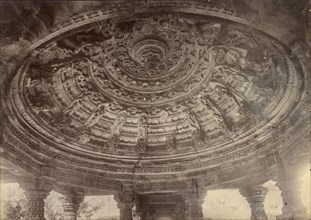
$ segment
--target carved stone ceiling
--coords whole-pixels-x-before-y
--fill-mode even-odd
[[[249,152],[253,150],[252,139],[257,138],[258,142],[266,137],[271,126],[277,125],[293,104],[299,98],[302,85],[300,68],[289,55],[286,47],[276,39],[267,34],[243,24],[215,17],[187,14],[181,13],[146,14],[93,20],[82,25],[59,28],[45,40],[36,44],[30,54],[18,64],[16,74],[7,85],[7,101],[11,103],[5,109],[17,117],[9,120],[20,130],[28,130],[30,139],[35,140],[51,152],[55,149],[88,159],[90,155],[103,159],[112,166],[116,164],[115,160],[109,162],[108,158],[127,163],[138,160],[151,162],[155,160],[182,162],[186,156],[208,158],[216,152],[227,157],[242,149]],[[98,11],[88,15],[75,16],[71,22],[84,22],[85,16],[90,18],[103,16],[103,11]],[[191,164],[201,162],[192,159]],[[193,168],[189,162],[187,170]],[[131,173],[132,169],[121,171]]]
[[[96,151],[110,155],[134,156],[139,154],[143,157],[147,155],[162,156],[195,153],[230,144],[238,141],[262,128],[282,110],[285,104],[289,104],[291,94],[295,92],[290,85],[295,83],[295,70],[291,60],[284,54],[284,50],[277,42],[262,33],[248,30],[244,26],[215,19],[198,19],[177,15],[147,17],[136,20],[123,20],[116,22],[108,21],[54,40],[36,49],[28,60],[24,63],[16,85],[17,89],[23,91],[23,96],[14,96],[19,109],[27,108],[28,112],[21,112],[25,120],[43,134],[47,134],[56,141],[69,140],[65,145],[85,151]]]

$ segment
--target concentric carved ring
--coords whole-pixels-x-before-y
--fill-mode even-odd
[[[168,57],[166,57],[169,49],[168,48],[166,44],[158,40],[154,39],[146,39],[144,40],[139,42],[134,46],[132,54],[132,58],[134,59],[147,69],[154,70],[158,69],[158,71],[161,71],[163,64],[162,65],[163,60]]]

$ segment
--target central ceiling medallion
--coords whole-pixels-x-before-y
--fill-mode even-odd
[[[114,29],[119,33],[104,42],[103,49],[105,58],[101,66],[95,65],[93,72],[93,80],[103,93],[107,94],[126,105],[134,105],[138,107],[145,107],[165,105],[169,103],[174,99],[183,99],[186,94],[199,89],[200,85],[211,76],[212,60],[203,57],[207,52],[207,48],[198,45],[194,46],[193,42],[189,41],[190,38],[189,33],[182,29],[177,31],[175,26],[165,19],[156,18],[130,22],[125,24],[127,31],[122,30],[122,25]],[[107,79],[114,81],[114,88],[118,91],[112,91],[111,87],[107,88]],[[179,20],[180,25],[189,25],[186,20]],[[97,74],[96,70],[105,74]]]
[[[156,39],[146,39],[140,42],[139,42],[135,45],[133,49],[132,58],[135,60],[145,68],[149,70],[147,74],[151,75],[155,73],[159,73],[165,69],[164,62],[165,58],[167,58],[167,56],[168,48],[166,44]]]

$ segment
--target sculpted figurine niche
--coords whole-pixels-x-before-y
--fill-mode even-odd
[[[90,129],[92,127],[102,118],[105,113],[106,109],[108,105],[108,103],[105,103],[98,105],[96,108],[88,118],[86,122],[84,123],[83,127],[86,129]]]
[[[59,47],[56,43],[55,43],[50,46],[46,48],[40,48],[33,52],[33,57],[35,57],[36,62],[40,63],[41,64],[49,64],[58,63],[58,61],[63,60],[72,56],[73,55],[73,51],[68,49]]]
[[[96,92],[88,91],[81,93],[78,97],[69,104],[63,111],[64,114],[70,117],[83,106],[81,105],[88,100],[93,101],[97,101],[99,100],[99,98],[102,102],[106,99],[100,99],[100,97],[102,96]]]
[[[148,119],[146,114],[144,113],[142,113],[139,118],[138,127],[137,144],[136,152],[140,153],[144,153],[146,149],[147,143],[147,127]]]
[[[185,115],[186,113],[186,117],[185,118],[187,122],[190,127],[191,132],[194,133],[198,132],[200,129],[200,127],[195,115],[194,114],[190,109],[187,109]]]
[[[234,121],[238,121],[240,117],[240,113],[239,111],[241,107],[241,103],[239,103],[243,100],[241,99],[229,91],[229,90],[219,83],[211,82],[209,88],[205,90],[205,95],[206,93],[213,104],[213,105],[218,107],[219,111],[224,115],[225,115],[229,118]]]
[[[110,129],[111,131],[111,136],[119,136],[122,128],[126,120],[127,114],[127,112],[125,111],[120,111],[118,114],[116,119],[114,123],[111,127]]]
[[[76,99],[72,102],[70,104],[67,108],[64,109],[63,113],[68,116],[70,117],[81,107],[83,102],[85,98],[83,96],[81,97],[80,97]]]
[[[109,149],[115,151],[118,145],[119,145],[120,139],[121,130],[125,123],[127,115],[127,112],[123,110],[118,113],[114,123],[110,128],[110,135],[106,143],[106,145],[108,148]]]
[[[166,150],[170,153],[171,153],[177,150],[177,142],[174,132],[171,136],[167,136],[166,139],[166,146],[165,144]]]
[[[245,59],[247,52],[246,50],[239,48],[231,47],[219,46],[215,46],[210,49],[211,56],[213,61],[214,61],[216,66],[219,65],[227,65],[235,68],[244,69],[247,67],[247,63]]]

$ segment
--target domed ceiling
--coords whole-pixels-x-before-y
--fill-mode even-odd
[[[58,150],[79,156],[90,163],[107,162],[109,166],[118,166],[117,162],[133,164],[138,160],[147,161],[160,160],[164,163],[182,162],[185,170],[197,167],[206,167],[208,161],[216,155],[236,158],[255,149],[252,141],[257,138],[258,143],[266,137],[272,126],[276,126],[300,95],[301,81],[298,82],[299,73],[285,47],[274,38],[260,31],[243,24],[215,17],[183,13],[143,14],[136,16],[116,16],[110,19],[104,18],[102,10],[84,15],[73,17],[68,24],[61,26],[43,40],[34,45],[26,58],[19,63],[16,74],[7,85],[7,97],[12,97],[9,111],[16,116],[12,124],[22,130],[29,130],[27,137],[40,143],[39,151],[45,147],[51,152]],[[202,159],[183,162],[186,155],[192,155]],[[167,172],[162,169],[147,172]],[[131,173],[131,168],[119,171]],[[221,159],[212,163],[222,163]],[[91,161],[91,156],[97,157]],[[149,169],[156,169],[153,165]]]
[[[90,151],[95,150],[104,154],[117,155],[133,155],[137,154],[163,156],[170,154],[191,153],[225,145],[237,141],[261,128],[280,111],[290,95],[290,89],[284,90],[284,84],[293,83],[295,76],[291,61],[286,57],[278,44],[262,33],[249,30],[244,26],[219,20],[188,18],[180,15],[176,16],[147,17],[139,20],[120,21],[113,23],[108,21],[87,29],[54,40],[36,49],[23,68],[19,80],[18,89],[24,91],[23,102],[23,106],[29,110],[28,122],[41,128],[56,140],[66,140],[79,149]]]

